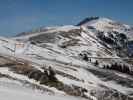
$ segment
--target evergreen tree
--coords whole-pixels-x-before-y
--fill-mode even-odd
[[[100,65],[99,64],[98,60],[96,60],[94,64],[96,66]]]
[[[51,66],[50,65],[48,69],[49,71],[49,79],[52,81],[56,81],[57,80],[55,76],[56,74],[54,70],[53,70]]]

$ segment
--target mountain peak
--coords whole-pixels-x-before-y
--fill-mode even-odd
[[[77,24],[77,26],[81,26],[87,24],[88,23],[100,21],[105,22],[114,22],[114,21],[108,18],[102,17],[88,17],[86,18]]]
[[[84,24],[93,20],[98,20],[100,18],[98,17],[88,17],[86,18],[82,21],[77,24],[77,26],[80,26]]]

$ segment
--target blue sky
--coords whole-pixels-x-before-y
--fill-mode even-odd
[[[110,18],[114,20],[121,21],[121,22],[133,25],[133,0],[0,0],[0,35],[5,36],[12,36],[16,34],[21,32],[26,31],[37,28],[43,26],[63,25],[72,24],[76,24],[83,19],[89,16],[97,16],[106,17]]]

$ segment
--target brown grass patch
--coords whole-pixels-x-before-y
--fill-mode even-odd
[[[13,71],[20,74],[24,74],[27,75],[30,71],[34,69],[35,68],[28,63],[30,62],[25,62],[27,63],[15,63],[17,64],[13,67]]]

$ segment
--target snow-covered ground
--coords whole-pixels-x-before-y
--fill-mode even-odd
[[[33,90],[22,86],[22,84],[18,82],[4,78],[1,78],[0,81],[0,99],[3,100],[84,100],[83,98],[79,98],[67,96],[56,95],[56,96],[54,95],[50,95],[46,93],[42,93],[41,91]]]
[[[95,32],[88,29],[87,26],[92,26],[99,30],[103,31],[110,31],[107,29],[112,27],[118,31],[120,31],[124,28],[130,28],[129,26],[124,24],[123,26],[118,25],[117,27],[113,25],[114,21],[104,18],[102,18],[97,20],[89,22],[81,26],[72,26],[72,25],[57,27],[47,28],[48,30],[44,32],[39,32],[18,37],[12,38],[8,38],[0,37],[0,54],[4,59],[8,60],[24,62],[28,62],[32,65],[37,69],[43,71],[42,66],[47,68],[50,66],[58,72],[56,76],[58,80],[70,87],[74,85],[83,88],[87,90],[86,95],[93,100],[98,100],[94,93],[92,96],[92,91],[116,91],[120,94],[123,94],[127,96],[133,96],[133,85],[132,87],[133,78],[129,75],[114,71],[109,70],[101,69],[104,64],[108,64],[116,62],[124,62],[121,58],[117,56],[115,52],[101,44],[100,40],[96,36]],[[30,79],[26,76],[21,74],[14,73],[9,66],[0,67],[0,73],[11,77],[0,76],[0,99],[3,100],[31,100],[82,100],[81,97],[72,97],[68,96],[68,94],[63,91],[59,90],[55,87],[51,87],[38,84],[40,83],[34,80],[35,79]],[[48,39],[49,42],[40,41],[37,45],[30,43],[32,37],[38,39],[40,35],[44,37],[50,34],[54,34],[56,33],[55,37]],[[25,81],[43,88],[49,90],[49,92],[43,92],[39,90],[34,88],[28,87],[22,83]],[[92,60],[89,62],[85,61],[79,57],[79,54],[83,52],[87,53]],[[98,68],[94,64],[96,59],[101,59],[99,60],[100,64]],[[59,47],[64,43],[68,44],[66,48]],[[49,94],[51,90],[54,95],[49,95]],[[100,58],[110,58],[108,59],[102,59]],[[49,40],[55,40],[52,42]],[[48,37],[44,38],[45,39]]]

